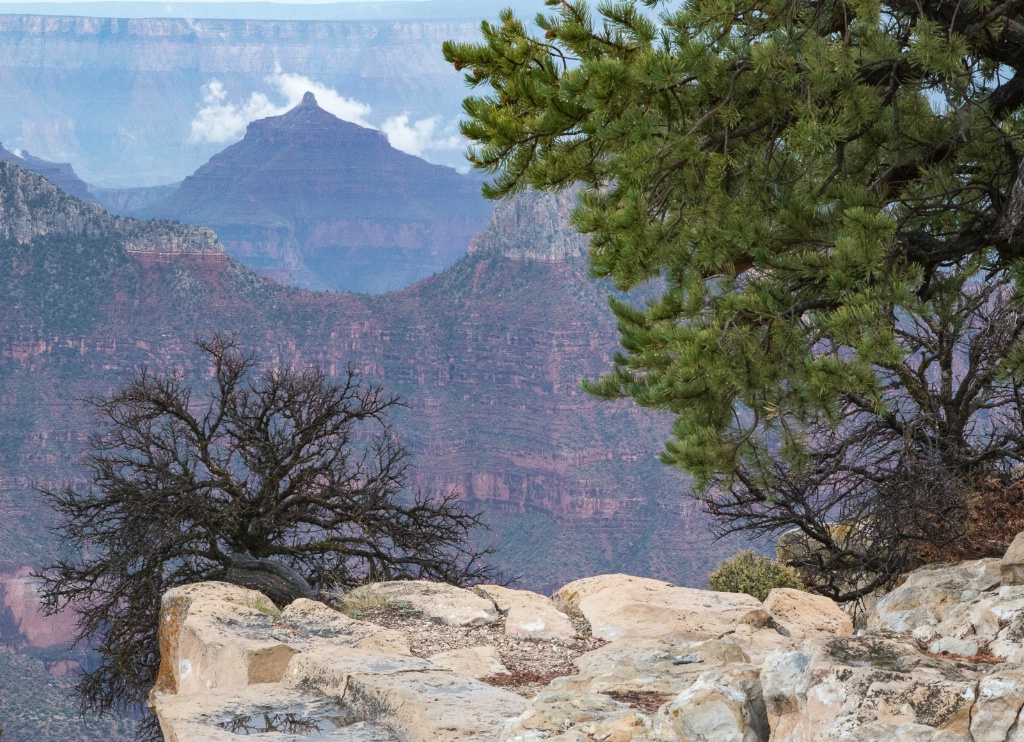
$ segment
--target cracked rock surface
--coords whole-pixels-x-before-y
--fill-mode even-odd
[[[1018,548],[1005,558],[921,568],[878,602],[865,630],[854,634],[847,614],[829,600],[787,589],[775,590],[762,604],[748,596],[701,591],[625,575],[606,575],[573,582],[549,597],[487,585],[470,590],[419,582],[368,586],[343,597],[349,616],[316,601],[300,600],[279,612],[259,593],[223,583],[203,583],[170,590],[164,597],[160,619],[161,671],[151,699],[167,740],[228,741],[247,734],[270,740],[332,739],[353,742],[592,742],[790,742],[896,740],[905,742],[1024,742],[1024,586],[1018,585],[1024,564]]]

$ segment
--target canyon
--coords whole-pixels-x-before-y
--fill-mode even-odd
[[[29,638],[54,635],[26,603],[25,567],[38,568],[56,553],[52,517],[43,510],[35,487],[83,481],[76,463],[94,423],[80,399],[112,389],[140,365],[203,376],[191,339],[218,331],[233,331],[267,363],[319,364],[334,375],[349,365],[402,396],[409,406],[395,423],[415,458],[417,485],[430,491],[458,487],[470,507],[484,509],[501,568],[524,587],[545,592],[573,577],[620,569],[688,585],[702,585],[707,571],[736,548],[731,542],[712,542],[698,504],[685,497],[686,480],[657,460],[670,420],[624,403],[601,403],[580,391],[579,380],[606,370],[617,345],[614,323],[605,303],[610,288],[588,277],[583,242],[565,223],[574,196],[528,193],[499,209],[466,256],[447,269],[402,291],[378,296],[315,293],[270,284],[228,256],[212,231],[165,222],[143,222],[109,215],[99,207],[70,198],[39,177],[13,165],[0,163],[0,514],[7,528],[0,549],[7,643],[43,663],[40,672],[66,670],[69,657],[32,644]]]

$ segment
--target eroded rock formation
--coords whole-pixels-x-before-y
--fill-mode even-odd
[[[763,603],[748,596],[700,591],[628,575],[606,575],[575,581],[550,598],[486,585],[471,591],[419,582],[374,584],[345,595],[349,605],[365,606],[366,620],[354,620],[321,603],[300,599],[275,617],[261,594],[221,583],[193,585],[170,591],[164,599],[161,621],[161,676],[151,698],[168,741],[232,740],[239,725],[263,720],[249,731],[294,731],[304,724],[326,739],[425,742],[460,740],[591,742],[810,742],[822,740],[891,740],[959,742],[1007,742],[1024,738],[1024,652],[1024,587],[1016,584],[1017,551],[1007,557],[920,569],[878,603],[865,629],[857,633],[841,608],[827,599],[787,589],[775,589]],[[478,626],[508,624],[516,611],[515,624],[560,622],[590,636],[586,645],[555,637],[520,636],[534,654],[570,652],[573,665],[536,694],[509,643],[487,644]],[[419,635],[432,625],[463,628],[466,646],[429,656]]]
[[[300,104],[284,114],[250,122],[244,139],[211,158],[165,199],[142,210],[142,214],[214,228],[230,254],[265,275],[285,283],[307,287],[373,293],[399,289],[446,268],[464,255],[472,237],[487,225],[493,207],[479,192],[480,180],[394,149],[384,133],[341,120],[319,106],[312,93],[307,93]]]

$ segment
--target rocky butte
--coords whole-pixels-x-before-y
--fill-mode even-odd
[[[238,735],[277,731],[290,740],[308,735],[350,742],[797,742],[895,740],[910,742],[1010,742],[1024,738],[1024,534],[1019,534],[1003,558],[924,567],[908,575],[902,585],[880,599],[867,617],[866,628],[855,632],[850,617],[827,598],[787,588],[775,588],[762,603],[749,595],[695,590],[655,580],[618,574],[589,577],[566,584],[550,597],[486,584],[469,590],[423,582],[367,584],[342,597],[337,608],[302,598],[278,611],[262,594],[224,583],[200,583],[167,591],[160,615],[161,667],[150,699],[168,742],[228,742]]]
[[[320,107],[312,93],[307,92],[301,104],[284,114],[249,123],[244,139],[210,159],[164,200],[143,209],[144,214],[214,228],[230,254],[255,269],[282,282],[316,288],[375,293],[402,288],[447,267],[465,254],[470,241],[487,223],[493,207],[479,193],[480,180],[393,149],[383,133],[341,120]]]

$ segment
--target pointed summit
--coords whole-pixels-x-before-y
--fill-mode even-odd
[[[342,120],[318,105],[311,91],[300,104],[283,114],[251,122],[244,139],[211,158],[164,201],[147,210],[146,214],[214,228],[227,247],[261,269],[280,277],[283,272],[306,285],[375,293],[400,288],[443,269],[465,254],[470,238],[486,225],[493,207],[479,194],[480,179],[463,175],[393,148],[384,133]]]
[[[245,138],[251,140],[272,140],[277,141],[284,137],[296,142],[302,140],[312,144],[338,139],[355,143],[359,146],[371,149],[388,148],[387,136],[376,130],[343,120],[319,106],[314,93],[307,91],[299,104],[282,114],[254,121],[248,124]]]

